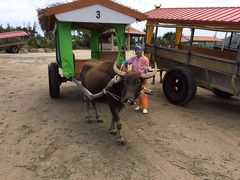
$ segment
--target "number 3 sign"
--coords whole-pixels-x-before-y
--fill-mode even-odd
[[[97,19],[100,19],[100,11],[98,9],[96,12],[97,15],[96,16]]]

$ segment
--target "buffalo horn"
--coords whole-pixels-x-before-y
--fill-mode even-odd
[[[126,72],[119,70],[116,64],[116,60],[115,62],[113,68],[116,74],[120,76],[124,76],[126,73]]]
[[[155,76],[156,72],[157,74],[157,66],[155,61],[155,66],[152,72],[149,72],[145,74],[141,74],[141,76],[143,79],[147,79],[152,77]]]

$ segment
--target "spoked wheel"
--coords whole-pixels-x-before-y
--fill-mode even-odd
[[[51,98],[58,98],[60,94],[60,90],[61,78],[59,74],[58,64],[56,63],[49,63],[48,66],[48,70],[49,86],[49,93]]]
[[[233,96],[234,95],[229,93],[216,89],[214,89],[213,92],[215,95],[221,98],[229,98]]]
[[[184,105],[191,101],[195,95],[196,93],[197,87],[195,79],[191,72],[188,68],[184,67],[178,67],[171,69],[165,74],[163,82],[163,89],[165,97],[167,98],[170,103],[177,105]]]

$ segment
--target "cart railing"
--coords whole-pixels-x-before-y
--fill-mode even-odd
[[[181,50],[173,48],[159,47],[152,45],[146,45],[145,50],[146,53],[152,53],[152,59],[156,62],[159,69],[166,70],[170,69],[176,66],[185,66],[189,67],[196,79],[198,86],[200,86],[211,90],[216,88],[235,95],[239,95],[240,85],[240,81],[238,77],[240,76],[239,68],[239,64],[235,61],[223,58],[216,57],[185,50]]]

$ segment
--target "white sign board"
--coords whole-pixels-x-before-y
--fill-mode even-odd
[[[137,20],[136,19],[130,16],[124,14],[105,7],[100,5],[96,5],[98,4],[90,6],[83,8],[61,13],[55,15],[56,17],[59,21],[76,22],[80,22],[99,23],[106,23],[125,24],[131,24],[135,22]]]

